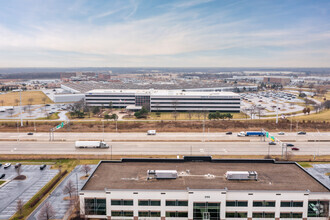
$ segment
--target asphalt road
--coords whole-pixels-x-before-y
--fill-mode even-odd
[[[183,155],[267,155],[269,150],[271,155],[281,155],[282,151],[281,147],[277,145],[268,146],[268,142],[187,142],[117,142],[109,143],[112,147],[108,149],[75,149],[74,142],[6,142],[2,141],[0,144],[0,154],[87,154],[100,155],[109,154],[118,155],[174,155],[178,154]],[[291,152],[295,155],[330,155],[330,149],[329,142],[295,142],[295,146],[299,147],[300,151],[293,151],[288,146],[288,152]]]
[[[231,135],[227,135],[223,132],[218,132],[214,133],[210,132],[206,129],[205,133],[185,133],[181,132],[173,133],[157,133],[156,135],[148,136],[146,132],[136,133],[79,133],[59,132],[55,132],[54,135],[55,140],[73,141],[82,140],[94,140],[117,141],[144,141],[157,140],[166,141],[181,140],[192,141],[204,141],[213,140],[217,141],[221,140],[256,141],[260,141],[260,137],[237,137],[237,132],[235,132]],[[297,135],[297,133],[287,133],[284,135],[279,135],[274,132],[269,134],[283,140],[300,141],[313,140],[317,141],[322,140],[330,140],[330,132],[308,132],[307,135]],[[0,140],[18,140],[16,139],[25,140],[29,140],[33,139],[39,141],[49,141],[49,133],[35,133],[32,135],[27,135],[27,133],[15,133],[5,132],[0,134]]]

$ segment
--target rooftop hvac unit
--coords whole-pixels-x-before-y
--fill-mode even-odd
[[[258,175],[256,171],[228,171],[227,170],[226,175],[227,180],[256,180],[258,179]]]
[[[176,170],[148,170],[147,175],[148,173],[148,178],[152,177],[158,179],[176,179],[178,176],[178,174]]]

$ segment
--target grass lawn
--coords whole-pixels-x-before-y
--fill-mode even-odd
[[[320,121],[324,121],[329,122],[330,120],[330,110],[325,110],[320,113],[315,114],[315,113],[309,115],[305,115],[297,116],[292,119],[296,120],[305,120]]]
[[[198,115],[197,113],[191,113],[190,116],[188,112],[178,112],[177,114],[177,118],[176,120],[202,120],[204,119],[204,115],[202,113]],[[148,118],[150,120],[174,120],[173,113],[165,112],[161,112],[159,117],[156,114],[156,112],[150,112]],[[230,113],[233,115],[233,119],[244,119],[246,118],[244,113]],[[207,121],[208,119],[208,113],[206,119]],[[135,117],[134,117],[131,119],[135,119]],[[226,120],[228,120],[227,118]]]
[[[326,98],[326,100],[330,100],[330,92],[328,92],[323,96],[314,96],[314,100],[315,99],[322,102],[324,101],[324,98]]]
[[[328,162],[298,162],[298,164],[304,168],[312,168],[313,166],[313,164],[320,164],[324,163],[329,164],[330,162],[330,161]]]
[[[59,119],[59,115],[58,117],[59,112],[55,112],[55,113],[50,116],[51,117],[46,117],[38,118],[38,120],[54,120]]]
[[[7,181],[0,181],[0,185],[1,185]]]
[[[22,105],[26,105],[30,104],[29,99],[33,99],[31,102],[32,105],[38,104],[42,104],[53,103],[42,91],[23,91],[22,94]],[[10,93],[2,94],[0,96],[0,104],[4,106],[16,106],[17,104],[18,103],[14,100],[20,100],[20,93],[18,92],[8,92]],[[3,100],[3,104],[2,102]]]

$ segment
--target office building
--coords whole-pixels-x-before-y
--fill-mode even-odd
[[[86,93],[85,98],[86,104],[89,106],[102,106],[107,107],[111,104],[113,108],[125,108],[132,105],[145,107],[152,112],[171,112],[175,111],[179,112],[192,111],[201,111],[213,112],[217,111],[222,112],[240,112],[240,97],[238,94],[230,92],[198,92],[179,90],[152,90],[93,90]]]
[[[306,219],[329,220],[329,210],[330,190],[294,162],[277,162],[273,160],[229,160],[213,159],[209,157],[195,157],[189,156],[182,159],[123,159],[119,161],[101,161],[80,191],[79,197],[82,217],[93,219],[153,219],[162,220],[166,219],[187,220],[249,219]]]

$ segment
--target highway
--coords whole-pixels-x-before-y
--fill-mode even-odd
[[[277,145],[273,146],[269,146],[267,142],[184,142],[115,142],[109,143],[112,147],[108,149],[75,149],[74,142],[26,142],[0,141],[0,154],[73,154],[110,155],[110,154],[117,155],[178,155],[176,154],[185,155],[267,155],[269,149],[271,155],[281,155],[282,151],[281,147]],[[296,142],[295,146],[299,147],[300,151],[293,151],[288,146],[288,152],[290,152],[294,155],[330,155],[330,149],[329,142]]]
[[[260,141],[260,137],[237,137],[237,132],[235,132],[231,135],[227,135],[223,132],[206,132],[204,133],[185,133],[181,132],[173,133],[158,133],[152,136],[148,136],[146,132],[136,133],[81,133],[59,132],[54,132],[54,139],[60,141],[94,140],[117,141],[124,141],[122,142],[131,141],[199,141]],[[270,135],[273,135],[281,140],[299,141],[306,141],[308,140],[313,141],[326,140],[330,140],[330,132],[311,132],[306,135],[298,135],[295,133],[287,133],[284,135],[280,135],[271,132]],[[49,141],[49,133],[35,133],[32,135],[27,135],[27,133],[12,133],[2,132],[0,135],[0,141],[20,140]]]

